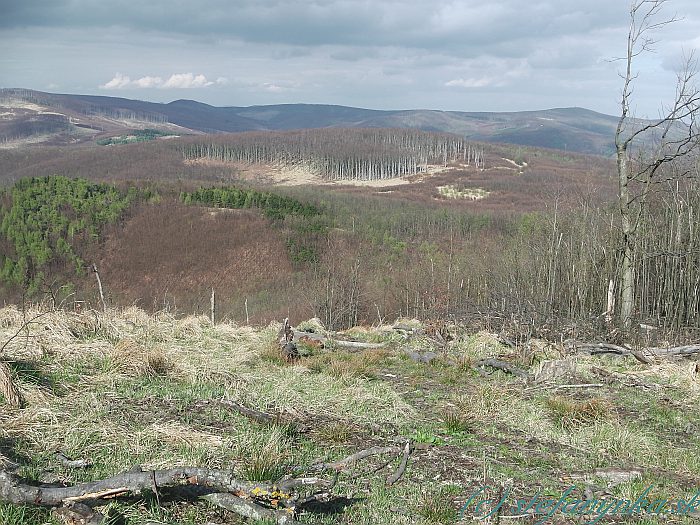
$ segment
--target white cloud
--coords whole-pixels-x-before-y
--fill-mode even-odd
[[[198,88],[210,86],[215,83],[207,80],[205,76],[201,74],[195,76],[191,73],[183,73],[181,74],[174,74],[161,86],[164,88],[177,88],[181,89],[192,88]]]
[[[151,88],[160,86],[163,83],[162,78],[158,77],[149,76],[145,76],[133,82],[133,86],[141,88]]]
[[[262,86],[265,91],[276,93],[285,91],[287,89],[282,86],[272,83],[264,83]]]
[[[106,83],[99,86],[100,88],[108,90],[130,88],[140,88],[147,89],[151,88],[170,89],[178,89],[201,88],[210,86],[215,84],[222,85],[228,82],[227,78],[221,77],[217,78],[216,82],[209,81],[204,74],[185,73],[173,74],[165,81],[160,77],[156,76],[145,76],[132,81],[131,78],[120,73],[116,73],[113,79]]]
[[[478,78],[469,78],[465,79],[461,78],[451,80],[445,83],[445,86],[450,87],[477,88],[502,85],[502,81],[498,82],[495,78],[483,76]]]
[[[130,77],[122,75],[121,73],[116,73],[113,79],[108,82],[98,87],[109,90],[114,89],[121,89],[129,86],[131,83]]]

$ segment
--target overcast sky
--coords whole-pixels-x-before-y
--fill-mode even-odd
[[[52,92],[108,95],[162,102],[188,98],[216,105],[238,106],[295,102],[338,104],[380,109],[436,109],[474,111],[505,111],[580,106],[611,114],[618,113],[620,63],[610,61],[624,53],[629,16],[629,0],[230,0],[0,0],[0,87],[23,87]],[[643,56],[636,64],[639,74],[634,103],[638,116],[655,117],[662,102],[673,95],[675,72],[685,54],[700,46],[700,3],[696,0],[668,0],[663,14],[684,18],[659,32],[655,53]]]

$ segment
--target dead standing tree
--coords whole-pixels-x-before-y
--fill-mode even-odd
[[[633,85],[638,75],[633,69],[633,63],[638,56],[651,51],[655,42],[652,36],[654,32],[676,21],[675,17],[659,20],[660,12],[668,0],[635,0],[630,7],[630,22],[627,43],[626,55],[621,59],[625,64],[625,69],[621,76],[624,80],[621,99],[621,113],[615,137],[618,183],[618,194],[622,237],[619,296],[619,317],[622,327],[627,331],[631,330],[634,306],[636,273],[635,262],[638,246],[638,230],[643,217],[646,201],[653,184],[665,179],[666,168],[692,153],[700,142],[700,132],[696,125],[696,118],[700,109],[700,93],[694,83],[696,74],[696,61],[692,54],[686,59],[678,78],[674,102],[662,111],[662,117],[654,121],[640,124],[633,119],[630,106],[633,92]]]

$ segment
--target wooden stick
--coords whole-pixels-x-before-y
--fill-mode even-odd
[[[73,460],[61,452],[56,452],[55,456],[64,467],[71,468],[86,468],[92,466],[92,462],[88,459]]]
[[[405,472],[410,454],[410,442],[407,442],[404,448],[403,455],[401,462],[396,470],[387,480],[387,485],[390,486],[397,482],[402,476]]]
[[[282,525],[286,524],[291,525],[298,524],[302,524],[294,519],[293,512],[267,509],[252,502],[228,493],[214,493],[202,496],[202,499],[206,500],[216,505],[231,511],[235,512],[240,515],[251,519],[260,521],[267,520],[274,520],[275,523]]]
[[[107,308],[103,292],[103,289],[101,279],[96,265],[94,263],[92,266],[92,270],[95,274],[98,285],[98,289],[100,297],[103,307],[103,311],[106,312]]]
[[[391,453],[398,454],[402,452],[401,448],[394,446],[389,446],[387,447],[372,447],[358,452],[338,461],[326,463],[318,463],[312,466],[312,470],[333,470],[340,471],[345,469],[350,464],[373,455],[381,455]]]
[[[210,314],[211,324],[215,326],[215,291],[213,287],[212,286],[210,301]]]
[[[120,487],[116,488],[110,489],[89,493],[87,493],[71,497],[67,497],[62,500],[63,503],[79,502],[86,500],[109,499],[129,493],[130,491],[128,487]]]

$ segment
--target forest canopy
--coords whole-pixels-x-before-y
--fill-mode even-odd
[[[85,269],[85,262],[80,256],[80,246],[97,240],[104,225],[117,221],[134,200],[138,192],[133,188],[126,192],[120,191],[113,186],[59,176],[23,179],[0,195],[0,279],[8,283],[23,286],[31,291],[41,285],[51,268],[73,268],[75,274],[80,275]]]

